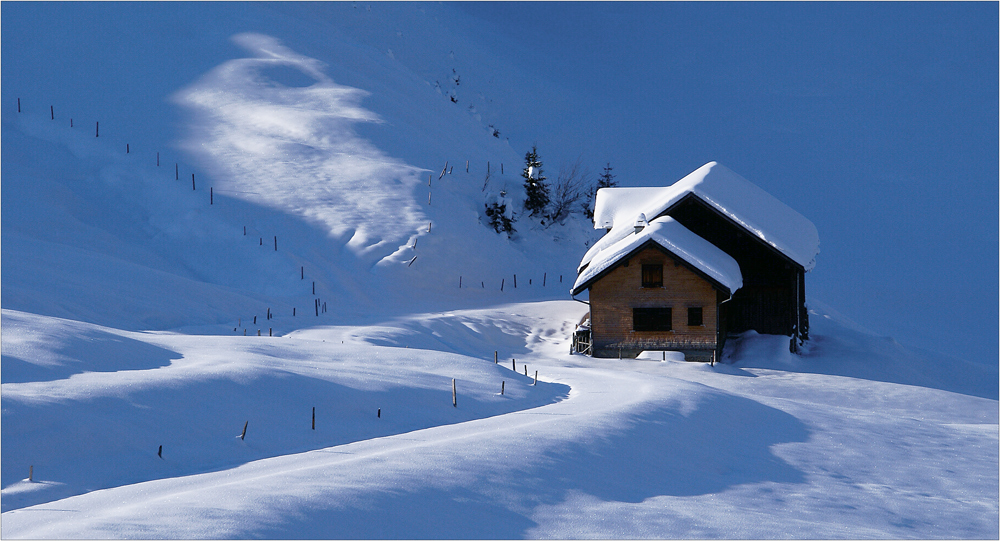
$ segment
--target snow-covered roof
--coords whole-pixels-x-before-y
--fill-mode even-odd
[[[731,294],[742,287],[742,276],[738,263],[730,256],[704,239],[693,233],[671,217],[663,216],[651,222],[639,232],[631,231],[629,235],[601,251],[579,275],[571,291],[573,295],[578,294],[603,273],[650,241],[654,242],[728,289]]]
[[[611,228],[610,232],[591,247],[579,265],[580,270],[593,260],[600,252],[631,234],[636,216],[641,213],[654,218],[688,194],[693,194],[801,266],[807,271],[815,267],[815,258],[819,251],[818,233],[812,222],[746,179],[717,162],[709,162],[670,186],[659,188],[604,188],[598,191],[595,206],[595,228]]]
[[[612,228],[619,216],[623,221],[634,220],[644,204],[656,198],[663,193],[664,187],[631,187],[627,188],[605,188],[598,190],[595,203],[594,218],[594,229]]]

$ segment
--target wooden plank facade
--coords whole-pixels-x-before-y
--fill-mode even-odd
[[[590,313],[593,353],[595,357],[634,358],[644,350],[670,350],[683,352],[689,360],[710,360],[721,353],[725,336],[720,331],[719,303],[729,298],[728,290],[656,243],[649,242],[601,274],[590,286]]]

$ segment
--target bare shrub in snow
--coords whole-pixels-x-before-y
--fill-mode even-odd
[[[575,206],[590,183],[590,173],[582,164],[582,158],[578,158],[575,162],[565,168],[561,167],[555,184],[550,202],[550,211],[548,217],[551,224],[563,221],[575,210]]]

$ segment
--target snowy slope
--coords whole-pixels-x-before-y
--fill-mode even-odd
[[[230,40],[243,50],[180,89],[153,88],[185,115],[179,154],[166,140],[155,146],[134,142],[155,138],[158,125],[125,125],[75,117],[72,103],[59,104],[57,120],[36,98],[20,97],[23,112],[3,116],[5,189],[3,227],[9,257],[2,262],[9,293],[5,307],[133,329],[161,329],[212,325],[211,333],[270,312],[278,315],[268,326],[287,330],[298,325],[290,316],[313,312],[316,297],[328,305],[324,317],[346,316],[423,307],[467,306],[523,298],[525,284],[535,287],[529,297],[561,298],[568,287],[577,250],[595,236],[583,219],[545,228],[535,221],[518,221],[519,235],[510,240],[483,225],[483,203],[493,193],[505,188],[520,206],[520,153],[490,134],[482,122],[448,100],[406,66],[341,35],[322,34],[326,61],[304,56],[265,34],[237,33]],[[406,136],[421,160],[411,165],[373,145],[388,133]],[[407,96],[388,109],[390,121],[365,107],[367,97]],[[129,101],[132,88],[147,81],[121,81],[121,100]],[[366,90],[338,84],[329,75],[368,83]],[[60,279],[59,261],[86,274]],[[5,95],[20,95],[17,78],[4,81]],[[206,49],[219,46],[219,35],[198,36]],[[109,287],[85,287],[104,276],[117,278]],[[360,133],[362,123],[377,131],[371,141]],[[406,126],[399,126],[399,109],[407,110]],[[511,288],[516,274],[522,291]]]
[[[408,537],[997,537],[997,369],[925,353],[867,333],[812,298],[814,336],[802,357],[787,354],[787,339],[749,334],[732,341],[722,365],[686,364],[654,351],[644,360],[610,362],[569,355],[569,335],[587,307],[566,299],[580,256],[596,238],[592,224],[575,218],[549,228],[522,218],[512,239],[483,225],[483,201],[503,190],[517,204],[524,142],[507,141],[505,125],[530,123],[507,90],[531,77],[509,63],[455,10],[432,4],[129,4],[4,4],[2,151],[2,400],[1,535],[11,538]],[[561,164],[545,163],[551,179]]]
[[[132,357],[138,347],[155,348],[160,355],[127,371],[79,373],[59,380],[4,384],[4,537],[356,538],[492,537],[985,538],[997,533],[997,424],[996,373],[967,362],[952,366],[947,376],[930,379],[921,371],[942,361],[852,329],[828,314],[815,312],[814,345],[801,357],[790,355],[782,338],[750,335],[738,340],[725,363],[713,367],[670,359],[597,362],[567,353],[567,333],[581,313],[581,304],[563,300],[404,317],[369,326],[313,328],[279,339],[243,339],[86,330],[117,363]],[[75,324],[6,311],[19,345],[5,348],[31,347],[52,351],[54,377],[97,365],[79,344],[43,347],[47,331],[56,343]],[[88,445],[52,445],[52,431]],[[458,379],[458,408],[450,405],[449,377]],[[118,428],[87,434],[103,419],[114,419]],[[522,374],[523,363],[540,373],[538,387]],[[504,360],[517,359],[518,375],[507,362],[493,364],[491,347]],[[317,431],[310,430],[310,404],[317,403]],[[88,364],[57,363],[60,352]],[[34,460],[34,482],[25,481],[27,464]],[[250,420],[245,441],[238,438],[244,421]],[[224,401],[208,398],[205,393],[223,392]],[[525,405],[537,408],[496,415]]]

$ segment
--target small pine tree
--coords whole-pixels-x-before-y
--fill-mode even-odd
[[[614,180],[615,175],[611,173],[613,169],[608,162],[604,169],[602,173],[599,177],[597,187],[598,189],[603,188],[614,187],[618,186],[618,182]]]
[[[522,173],[526,195],[524,206],[531,216],[544,216],[550,201],[549,187],[542,171],[542,164],[539,159],[536,148],[534,145],[525,157],[525,167]]]
[[[591,188],[587,195],[584,205],[584,211],[587,217],[592,220],[594,216],[597,189],[613,187],[618,186],[618,182],[614,180],[616,176],[611,172],[613,169],[608,162],[598,180],[597,184]]]
[[[499,196],[485,204],[485,213],[489,220],[489,224],[497,233],[506,232],[510,239],[516,231],[513,224],[516,219],[513,213],[508,210],[508,200],[506,196],[506,191],[501,191]]]

